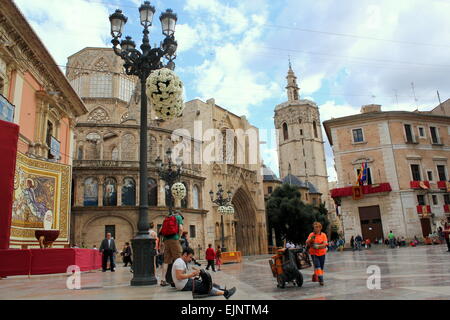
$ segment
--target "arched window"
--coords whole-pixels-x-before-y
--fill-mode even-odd
[[[115,178],[106,178],[104,183],[103,192],[104,190],[103,199],[103,205],[106,206],[117,206],[117,183]]]
[[[85,179],[84,184],[84,206],[98,206],[98,182],[96,178],[95,178],[90,177]]]
[[[181,206],[182,208],[186,208],[188,207],[188,203],[189,191],[188,186],[184,181],[183,183],[186,189],[186,196],[185,198],[181,200]]]
[[[200,197],[199,199],[200,194],[199,193],[199,189],[197,185],[194,185],[193,188],[193,208],[195,209],[199,209]]]
[[[122,193],[122,204],[126,206],[135,206],[136,204],[136,186],[135,182],[133,178],[126,178],[123,180]]]
[[[83,152],[83,146],[79,146],[78,151],[77,160],[83,160],[84,155]]]
[[[313,121],[313,125],[314,135],[315,138],[319,138],[318,137],[317,125],[315,121]]]
[[[111,159],[114,161],[119,161],[119,151],[117,147],[113,147],[112,152]]]
[[[288,140],[289,139],[288,128],[287,123],[283,123],[283,134],[284,140]]]
[[[151,178],[149,178],[148,181],[148,200],[149,206],[156,206],[158,205],[158,201],[157,192],[158,191],[157,184],[155,180]]]

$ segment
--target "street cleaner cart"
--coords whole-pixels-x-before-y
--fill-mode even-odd
[[[303,286],[303,276],[300,270],[311,267],[312,265],[309,255],[306,248],[304,247],[297,249],[281,249],[277,250],[277,254],[272,257],[269,262],[273,275],[277,280],[278,285],[276,286],[279,288],[285,288],[286,283],[291,282],[299,287]]]

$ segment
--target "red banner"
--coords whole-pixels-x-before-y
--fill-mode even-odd
[[[9,245],[11,228],[11,224],[15,171],[16,165],[17,147],[19,131],[19,126],[12,123],[0,120],[0,199],[0,249],[8,249]]]

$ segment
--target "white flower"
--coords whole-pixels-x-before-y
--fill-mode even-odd
[[[181,200],[185,198],[187,193],[185,185],[182,183],[176,183],[172,186],[171,190],[172,194],[175,199]]]

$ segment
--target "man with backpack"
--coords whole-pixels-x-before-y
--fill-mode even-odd
[[[172,278],[172,268],[173,262],[177,259],[181,257],[182,249],[180,243],[180,237],[183,232],[183,219],[181,215],[177,214],[170,213],[165,219],[163,223],[162,227],[160,231],[160,238],[162,235],[162,239],[164,244],[164,259],[163,270],[162,275],[165,271],[165,280],[161,278],[160,286],[166,286],[170,284],[173,288],[175,285]]]

